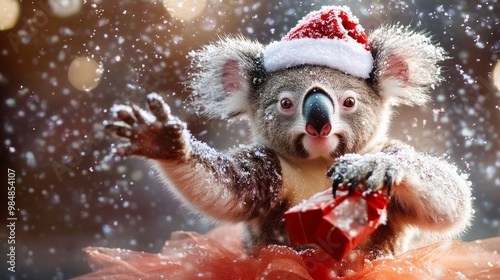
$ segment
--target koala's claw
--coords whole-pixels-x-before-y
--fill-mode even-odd
[[[332,193],[334,198],[336,198],[336,193],[338,190],[339,186],[342,181],[341,177],[339,176],[341,175],[337,175],[337,177],[336,175],[333,181],[332,188]],[[326,175],[329,176],[330,178],[330,175]]]
[[[392,191],[395,180],[395,170],[392,165],[388,163],[376,158],[376,155],[349,155],[341,157],[327,172],[327,176],[333,180],[332,185],[332,189],[333,197],[336,198],[336,192],[340,189],[348,190],[348,195],[352,195],[356,189],[369,190],[376,191],[381,189],[385,189],[387,196],[390,196]]]
[[[384,179],[384,185],[386,186],[387,190],[387,196],[390,197],[391,195],[392,190],[394,183],[394,178],[392,174],[389,173],[391,172],[386,172]]]
[[[107,130],[112,134],[119,137],[125,138],[129,142],[117,144],[115,154],[122,156],[137,155],[155,159],[178,159],[183,156],[188,140],[183,133],[186,129],[186,125],[176,117],[172,115],[169,107],[158,94],[152,93],[147,96],[147,110],[143,110],[136,105],[116,105],[112,107],[111,112],[116,121],[104,123]]]
[[[349,196],[353,194],[356,189],[358,188],[359,184],[357,181],[355,181],[351,183],[349,187],[349,191],[348,194]]]

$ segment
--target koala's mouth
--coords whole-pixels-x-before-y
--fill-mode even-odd
[[[297,138],[295,145],[297,151],[301,157],[311,159],[321,158],[330,159],[339,157],[345,153],[345,144],[344,137],[340,134],[332,134],[327,137],[313,137],[307,134],[303,134]]]

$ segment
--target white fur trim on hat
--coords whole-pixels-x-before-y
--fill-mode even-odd
[[[360,78],[368,78],[373,66],[373,58],[370,51],[366,50],[363,45],[359,44],[353,40],[321,38],[316,39],[310,38],[302,38],[288,41],[284,40],[271,43],[264,49],[264,67],[269,72],[273,72],[279,70],[301,65],[314,65],[330,67]]]

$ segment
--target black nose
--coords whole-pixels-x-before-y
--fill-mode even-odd
[[[332,129],[331,122],[331,117],[334,112],[334,107],[333,103],[331,99],[325,92],[320,89],[314,89],[306,95],[304,102],[303,112],[306,122],[306,130],[308,134],[315,137],[320,136],[325,137],[329,135]]]

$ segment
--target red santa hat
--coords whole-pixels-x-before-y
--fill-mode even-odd
[[[360,78],[368,78],[373,66],[373,61],[366,35],[357,18],[353,15],[348,7],[330,6],[324,6],[321,10],[312,12],[304,17],[282,40],[271,43],[264,49],[264,67],[269,73],[279,70],[301,65],[314,65],[330,67]]]

